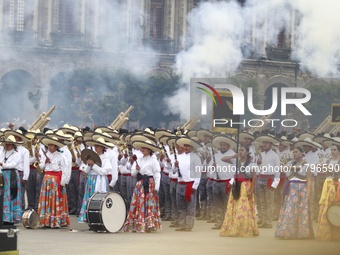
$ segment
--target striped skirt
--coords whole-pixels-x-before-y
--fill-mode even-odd
[[[288,184],[289,186],[289,191],[288,195],[283,198],[284,200],[283,206],[281,208],[277,226],[276,225],[275,237],[286,239],[307,239],[314,238],[314,233],[312,225],[311,212],[309,206],[309,199],[307,193],[307,184],[302,182],[296,183],[293,182]]]
[[[134,190],[131,202],[130,207],[126,221],[124,225],[124,232],[146,232],[146,230],[156,230],[161,229],[161,222],[160,213],[159,200],[158,196],[155,191],[155,186],[154,179],[150,177],[149,182],[149,192],[146,194],[144,193],[143,180],[137,182]]]
[[[61,187],[61,197],[58,193],[58,189],[57,176],[45,175],[42,184],[40,193],[38,209],[38,213],[40,220],[40,227],[45,227],[57,228],[70,225],[70,221],[69,217],[67,196],[65,187]]]
[[[89,174],[87,180],[85,188],[85,192],[84,195],[80,212],[78,219],[78,223],[85,223],[87,222],[86,213],[87,205],[90,198],[95,192],[96,183],[97,177],[97,175],[95,175]],[[109,190],[109,184],[107,176],[105,176],[106,186],[106,192],[110,191]]]
[[[18,172],[17,170],[8,170],[4,169],[3,168],[2,173],[4,180],[4,185],[2,189],[0,189],[0,193],[2,196],[2,192],[4,196],[3,211],[3,220],[4,222],[15,223],[21,222],[23,213],[22,210],[22,203],[21,196],[22,198],[21,188],[21,184]],[[10,179],[11,171],[15,171],[16,181],[16,190],[11,192],[10,183],[11,183]]]

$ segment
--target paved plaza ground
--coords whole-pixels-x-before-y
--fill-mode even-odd
[[[19,254],[24,255],[28,255],[45,254],[49,255],[78,254],[136,254],[134,255],[146,254],[150,255],[157,254],[161,255],[166,254],[176,255],[185,254],[190,255],[231,254],[235,255],[244,254],[283,254],[288,255],[299,254],[303,255],[318,254],[326,255],[331,254],[340,254],[340,242],[320,242],[313,240],[279,240],[274,237],[274,229],[260,229],[260,236],[252,238],[235,238],[219,237],[219,231],[210,229],[213,225],[209,224],[204,221],[195,221],[195,227],[192,232],[177,232],[172,228],[168,227],[170,222],[163,222],[163,229],[160,231],[146,234],[142,233],[97,233],[90,231],[87,224],[77,224],[77,216],[71,216],[71,226],[67,228],[55,229],[39,229],[33,230],[25,229],[21,224],[17,224],[20,230],[18,238],[18,244]]]

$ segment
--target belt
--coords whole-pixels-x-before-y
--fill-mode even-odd
[[[229,184],[230,179],[224,180],[222,180],[218,179],[220,180],[213,179],[213,181],[220,183],[224,182],[228,182]]]
[[[192,187],[194,182],[193,181],[191,182],[178,182],[178,184],[185,185],[186,185],[185,199],[188,203],[189,202],[191,201]]]
[[[34,166],[30,165],[30,170],[36,170],[36,168]]]
[[[144,194],[150,193],[149,192],[149,178],[153,178],[153,176],[143,175],[139,173],[137,173],[137,181],[138,181],[142,180],[143,182]]]
[[[163,172],[164,175],[169,176],[169,173]]]
[[[131,174],[127,173],[129,174],[120,174],[123,176],[131,176]]]
[[[170,178],[170,181],[173,182],[177,182],[179,180],[176,178]]]
[[[72,170],[79,170],[79,167],[72,167]]]
[[[236,179],[238,183],[239,182],[252,181],[252,178],[249,179],[241,177],[237,177]]]
[[[258,177],[259,178],[267,179],[272,178],[275,176],[273,175],[269,175],[259,174]]]

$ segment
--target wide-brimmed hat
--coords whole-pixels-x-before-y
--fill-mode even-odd
[[[315,136],[313,139],[313,141],[318,143],[322,143],[327,140],[332,139],[333,138],[329,135],[331,134],[325,133],[327,134]]]
[[[159,143],[161,143],[165,145],[166,143],[167,145],[167,142],[170,137],[174,137],[172,138],[176,139],[176,136],[172,135],[170,136],[163,136],[158,139]]]
[[[156,141],[157,141],[155,137],[150,137],[144,134],[138,134],[134,135],[131,135],[129,140],[131,143],[137,141],[141,141],[150,140],[154,143],[156,143]]]
[[[21,145],[24,143],[22,142],[17,142],[14,136],[12,135],[10,135],[6,137],[4,136],[2,137],[2,141],[1,139],[0,142],[2,145],[6,144]]]
[[[66,124],[64,124],[64,126],[58,130],[64,131],[63,132],[64,134],[69,133],[71,133],[73,136],[78,130],[79,132],[79,128],[77,128],[77,127]]]
[[[104,138],[103,137],[99,137],[95,140],[92,140],[86,141],[86,145],[89,146],[93,146],[97,145],[102,146],[106,148],[113,148],[114,146],[114,144],[112,143],[106,142]]]
[[[115,138],[112,138],[112,136],[105,132],[100,131],[102,130],[96,129],[95,133],[92,136],[92,140],[96,140],[101,137],[104,138],[105,141],[110,143],[115,144],[119,142],[119,140]]]
[[[81,151],[81,158],[84,163],[86,163],[88,159],[90,159],[94,161],[96,165],[97,164],[100,168],[102,166],[102,162],[100,156],[94,151],[89,149],[85,149]]]
[[[83,134],[79,131],[77,131],[74,135],[74,140],[82,142],[84,141],[83,136]]]
[[[121,135],[117,130],[106,131],[102,130],[102,131],[107,133],[114,139],[115,139],[119,140]]]
[[[178,137],[176,140],[176,144],[181,145],[179,146],[184,147],[184,145],[189,145],[195,149],[197,149],[201,147],[201,144],[197,141],[186,136],[187,137]]]
[[[107,126],[98,126],[95,131],[98,129],[99,129],[103,132],[112,132],[113,130],[111,127]]]
[[[310,133],[303,133],[299,135],[298,138],[301,142],[302,141],[306,139],[306,138],[310,138],[311,140],[316,136],[314,134]]]
[[[286,136],[281,136],[280,139],[280,144],[281,144],[288,147],[292,144],[293,144],[293,142],[288,140]]]
[[[25,141],[29,140],[29,138],[25,136],[21,130],[17,129],[18,130],[13,131],[15,130],[8,130],[3,133],[4,137],[6,137],[10,136],[10,135],[19,137],[23,142],[27,142]]]
[[[176,136],[171,136],[167,138],[166,143],[168,146],[172,148],[176,146],[176,138],[177,140]]]
[[[237,142],[233,139],[232,138],[225,135],[217,135],[212,138],[212,143],[213,147],[220,148],[220,143],[225,143],[229,144],[230,148],[233,149],[237,147]]]
[[[275,144],[279,143],[279,141],[275,136],[268,134],[266,135],[262,135],[258,136],[255,140],[255,142],[263,143],[264,142],[272,142],[270,143]]]
[[[306,137],[304,140],[300,140],[294,143],[294,147],[301,147],[305,145],[308,146],[314,147],[318,147],[318,146],[315,142],[314,143],[310,137]]]
[[[249,138],[250,139],[255,140],[255,137],[253,133],[249,132],[247,132],[243,131],[239,133],[239,141],[242,142],[243,142],[245,138]]]
[[[153,151],[154,152],[159,151],[160,149],[153,141],[149,140],[145,140],[143,141],[136,141],[132,142],[132,146],[137,149],[146,148],[147,148]]]
[[[57,130],[57,131],[52,133],[49,131],[45,132],[46,136],[51,137],[56,137],[59,141],[59,139],[64,140],[70,142],[73,138],[73,136],[68,134],[66,134],[61,130]]]
[[[196,132],[196,137],[197,137],[202,141],[204,140],[204,136],[209,136],[211,138],[213,137],[213,133],[211,131],[203,129],[201,129]],[[190,137],[189,134],[188,136]]]
[[[35,138],[37,133],[41,131],[39,130],[28,130],[25,135],[28,139],[32,139],[31,140]]]
[[[324,143],[327,147],[330,147],[334,145],[340,145],[340,137],[333,137],[333,138],[325,140]]]
[[[66,146],[56,138],[58,137],[46,137],[48,136],[45,137],[41,139],[41,143],[46,146],[50,145],[51,144],[55,145],[59,148]]]
[[[158,140],[162,137],[166,137],[173,136],[173,135],[170,131],[164,130],[159,130],[155,131],[154,135]]]

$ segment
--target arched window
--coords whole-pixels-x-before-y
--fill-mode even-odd
[[[162,0],[153,0],[151,1],[150,20],[150,38],[155,39],[163,39],[163,29],[164,9],[164,1]]]
[[[9,27],[11,30],[18,31],[24,31],[25,9],[25,4],[24,0],[10,0],[9,7]]]
[[[59,0],[59,4],[58,25],[58,31],[62,33],[74,33],[75,28],[74,19],[75,19],[74,14],[74,0]]]

